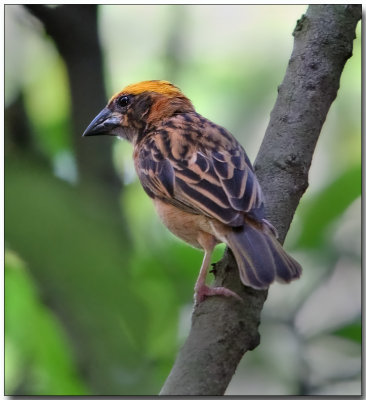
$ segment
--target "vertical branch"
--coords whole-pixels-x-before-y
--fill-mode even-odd
[[[337,94],[344,65],[352,53],[356,25],[361,17],[361,7],[350,5],[312,5],[298,21],[294,31],[294,46],[283,82],[278,88],[278,96],[261,146],[255,164],[256,173],[266,196],[266,205],[268,217],[279,231],[280,237],[284,240],[299,201],[308,186],[308,174],[316,144],[329,109]],[[285,205],[286,214],[279,205]]]
[[[103,200],[110,204],[110,209],[120,216],[118,198],[121,188],[121,183],[114,170],[112,159],[112,140],[103,140],[87,141],[80,137],[93,116],[105,106],[106,98],[103,75],[103,65],[102,52],[98,36],[97,5],[64,5],[52,7],[41,5],[26,5],[27,9],[42,22],[48,35],[53,39],[60,54],[65,62],[69,78],[71,97],[72,125],[73,129],[72,136],[79,173],[80,185],[89,190],[93,186],[98,187],[98,192],[105,195]],[[100,196],[95,190],[89,195]]]
[[[341,74],[346,61],[351,56],[356,26],[361,17],[361,5],[312,5],[298,22],[294,31],[294,47],[283,82],[279,88],[277,101],[271,114],[271,118],[255,164],[257,175],[266,197],[266,208],[268,217],[278,230],[281,242],[283,242],[300,199],[308,185],[308,174],[315,146],[328,111],[337,93]],[[216,297],[208,298],[193,311],[191,330],[160,393],[164,395],[223,395],[231,379],[240,360],[246,351],[254,349],[259,343],[258,327],[262,308],[268,291],[258,291],[241,285],[235,261],[230,251],[226,251],[223,259],[215,266],[216,274],[215,286],[224,285],[240,294],[244,302],[244,306],[231,298]]]

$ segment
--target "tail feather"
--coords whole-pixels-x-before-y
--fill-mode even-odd
[[[228,245],[233,252],[237,262],[241,279],[243,283],[256,289],[267,289],[270,284],[275,280],[282,282],[287,283],[294,279],[299,278],[302,270],[300,264],[290,256],[288,255],[272,233],[268,230],[262,230],[248,223],[241,228],[234,230],[227,235],[227,239]]]

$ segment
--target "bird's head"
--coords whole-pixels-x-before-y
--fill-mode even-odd
[[[168,81],[152,80],[129,85],[111,98],[107,105],[93,120],[89,125],[82,136],[106,135],[118,136],[129,140],[135,143],[139,136],[143,134],[147,127],[152,127],[164,119],[180,113],[195,111],[189,99],[175,86]]]

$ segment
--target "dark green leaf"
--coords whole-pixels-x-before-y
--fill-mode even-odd
[[[362,324],[361,319],[358,320],[348,325],[346,325],[340,328],[333,332],[333,334],[358,342],[358,343],[362,343]]]
[[[321,246],[325,239],[325,235],[330,224],[345,211],[345,210],[357,197],[361,195],[361,167],[358,165],[351,168],[346,171],[317,195],[314,196],[307,204],[305,209],[299,208],[299,215],[303,222],[303,227],[302,232],[296,245],[303,248],[311,248]]]

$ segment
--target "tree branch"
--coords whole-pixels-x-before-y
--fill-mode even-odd
[[[319,135],[329,109],[338,91],[341,74],[346,61],[352,54],[353,42],[357,23],[361,18],[361,5],[311,5],[298,22],[294,31],[294,46],[284,79],[278,90],[278,97],[271,115],[269,124],[255,163],[256,173],[266,197],[267,218],[278,228],[280,241],[283,242],[300,199],[308,185],[308,174],[312,158]],[[246,351],[254,349],[259,343],[258,327],[262,308],[267,296],[267,291],[257,291],[241,285],[236,264],[230,250],[227,250],[223,258],[215,267],[216,277],[214,286],[224,285],[241,295],[244,305],[231,298],[217,297],[208,298],[193,311],[191,330],[160,393],[164,395],[223,395],[239,362]]]

